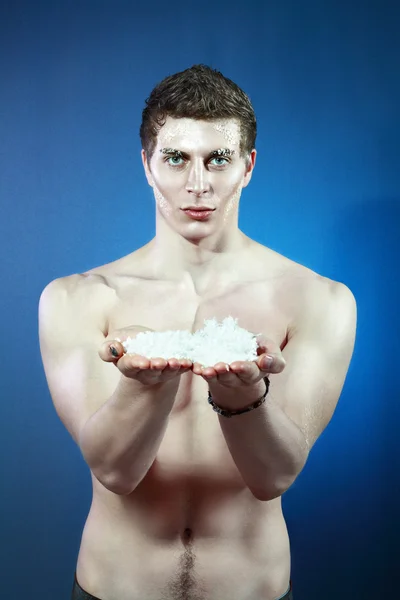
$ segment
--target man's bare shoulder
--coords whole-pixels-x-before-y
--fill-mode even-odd
[[[326,285],[334,281],[305,265],[290,258],[267,247],[257,243],[254,249],[255,253],[259,256],[268,272],[276,272],[283,275],[289,282],[292,281],[307,288],[310,284],[315,282],[315,287]]]
[[[323,309],[337,290],[343,290],[351,296],[352,292],[343,282],[331,278],[302,264],[289,261],[291,264],[288,270],[288,278],[292,281],[293,285],[289,286],[296,295],[297,298],[306,312],[311,311],[318,308]]]
[[[76,273],[60,277],[50,282],[47,287],[52,289],[52,296],[56,302],[58,298],[69,305],[73,306],[73,310],[81,314],[89,311],[93,317],[98,316],[102,321],[104,316],[104,310],[110,301],[114,300],[115,295],[114,290],[106,278],[101,272],[95,273],[85,272],[87,273]]]
[[[266,273],[276,273],[282,284],[281,288],[283,292],[281,298],[282,304],[287,306],[289,314],[293,314],[293,331],[304,320],[307,314],[320,311],[327,307],[335,293],[341,292],[352,301],[354,297],[350,289],[345,283],[331,278],[301,263],[295,261],[264,246],[258,245],[257,251],[266,265]]]
[[[344,283],[326,276],[301,264],[295,263],[292,266],[290,278],[291,282],[288,287],[292,293],[286,296],[292,306],[297,304],[297,310],[292,312],[295,316],[292,323],[291,330],[291,336],[300,328],[304,326],[308,327],[310,323],[317,322],[319,317],[323,319],[337,297],[346,301],[344,305],[348,306],[355,302],[355,298],[350,288]]]
[[[147,262],[145,258],[145,246],[144,246],[132,252],[119,258],[104,264],[96,266],[82,274],[84,276],[88,278],[94,278],[93,281],[102,282],[104,285],[112,288],[119,279],[140,277],[143,276],[146,269]]]
[[[81,295],[99,292],[100,289],[109,287],[109,286],[106,276],[99,271],[97,272],[92,272],[76,273],[60,277],[52,281],[51,284],[53,288],[62,291],[72,298]]]

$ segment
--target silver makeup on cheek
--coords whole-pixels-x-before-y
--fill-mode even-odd
[[[230,219],[233,212],[237,210],[237,208],[240,198],[242,190],[242,186],[240,184],[239,186],[229,199],[223,211],[223,221],[226,222]]]
[[[161,193],[159,189],[155,187],[154,191],[154,195],[156,200],[156,206],[158,211],[164,216],[170,218],[173,212],[173,208],[170,203],[165,196]]]

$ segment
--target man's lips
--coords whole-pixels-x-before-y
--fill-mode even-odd
[[[196,212],[205,211],[211,211],[215,210],[214,208],[206,207],[200,207],[190,206],[181,210],[185,210],[184,211],[188,210]]]
[[[183,212],[189,217],[196,220],[205,220],[210,217],[210,216],[214,210],[215,209],[203,209],[199,210],[199,209],[194,210],[188,209],[183,209]]]

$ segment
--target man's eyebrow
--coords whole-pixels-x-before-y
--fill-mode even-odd
[[[210,152],[206,158],[210,158],[220,156],[233,156],[236,151],[229,148],[220,148]],[[190,155],[178,149],[168,148],[160,149],[160,153],[165,154],[169,154],[187,158],[191,157]]]

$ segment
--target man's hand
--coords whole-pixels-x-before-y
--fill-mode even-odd
[[[254,361],[236,361],[228,365],[226,363],[220,362],[211,367],[204,368],[198,363],[194,363],[192,369],[195,374],[202,376],[209,384],[210,390],[213,395],[213,389],[224,388],[240,388],[254,386],[269,374],[276,374],[282,372],[286,365],[286,362],[283,357],[280,348],[276,343],[262,335],[257,336],[257,350],[258,358]],[[272,357],[272,362],[268,361],[268,357]]]
[[[187,359],[181,359],[171,358],[167,360],[162,358],[155,358],[149,359],[143,356],[136,354],[127,354],[121,342],[126,341],[128,337],[135,338],[139,333],[147,331],[153,332],[153,330],[136,325],[131,326],[116,330],[109,334],[106,341],[102,345],[99,351],[99,356],[103,361],[113,363],[125,377],[136,380],[146,386],[162,384],[170,381],[174,379],[178,385],[180,375],[191,370],[192,366],[192,362]]]

